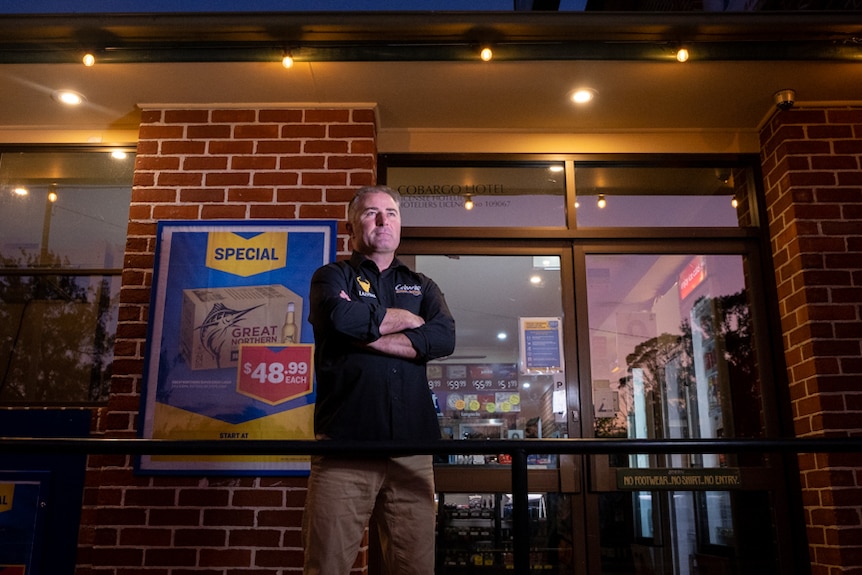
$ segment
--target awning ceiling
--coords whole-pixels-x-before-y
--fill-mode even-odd
[[[51,134],[62,130],[99,131],[136,129],[142,103],[200,106],[210,104],[326,104],[358,103],[375,106],[381,132],[411,134],[424,130],[577,134],[653,131],[696,133],[731,139],[733,133],[753,134],[774,107],[773,93],[786,88],[795,89],[799,106],[819,102],[858,103],[862,100],[862,12],[761,13],[605,13],[513,12],[499,13],[442,12],[304,13],[21,16],[0,16],[0,143],[13,143],[27,134],[28,141],[51,141]],[[86,104],[72,112],[51,100],[52,91],[64,87],[86,95]],[[599,97],[586,108],[576,109],[566,98],[575,87],[594,88]],[[681,65],[674,60],[674,49],[682,44],[691,49],[691,60]],[[480,62],[476,54],[484,44],[496,51],[493,62]],[[85,50],[95,53],[97,65],[87,69],[79,62]],[[286,71],[279,62],[289,51],[297,64]],[[734,149],[733,143],[711,147]]]

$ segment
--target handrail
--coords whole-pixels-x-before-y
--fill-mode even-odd
[[[182,440],[126,438],[0,437],[0,454],[45,453],[53,452],[90,454],[209,455],[241,454],[250,455],[389,455],[426,454],[439,455],[525,452],[530,454],[549,453],[581,455],[610,454],[729,453],[773,452],[790,453],[836,453],[862,450],[862,436],[856,437],[817,437],[782,439],[579,439],[466,440],[444,440],[432,442],[374,441],[258,440]]]
[[[862,437],[829,437],[782,439],[554,439],[494,440],[449,440],[433,442],[397,442],[286,440],[174,440],[119,438],[38,438],[0,437],[0,454],[67,454],[198,455],[229,454],[262,455],[333,455],[359,457],[366,456],[426,454],[432,455],[506,453],[512,456],[513,572],[519,575],[529,574],[528,472],[527,455],[548,453],[582,455],[621,453],[636,454],[763,452],[786,453],[835,453],[862,452]]]

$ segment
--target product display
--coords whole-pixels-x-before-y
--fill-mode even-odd
[[[302,317],[302,297],[280,284],[267,285],[183,290],[183,299],[181,325],[181,351],[183,357],[192,370],[213,369],[236,367],[240,344],[273,344],[294,343],[300,341],[300,327],[295,318]]]
[[[499,493],[473,494],[448,494],[439,494],[438,528],[441,553],[438,559],[438,574],[455,575],[478,573],[490,574],[511,572],[514,568],[512,529],[512,504],[510,495]],[[560,538],[552,535],[557,531],[554,526],[559,517],[549,515],[547,501],[553,494],[529,494],[530,527],[530,560],[531,570],[540,570],[550,573],[560,570]]]

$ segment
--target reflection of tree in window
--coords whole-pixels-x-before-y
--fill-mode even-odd
[[[713,305],[713,321],[699,321],[697,326],[703,338],[715,342],[721,356],[713,356],[712,361],[723,361],[726,369],[726,385],[719,388],[728,390],[730,397],[724,399],[731,412],[723,415],[732,418],[733,437],[758,437],[762,435],[763,426],[759,383],[756,371],[756,354],[754,349],[750,308],[746,292],[742,290],[736,293],[698,301]],[[667,377],[674,377],[677,389],[682,390],[697,383],[695,378],[692,327],[686,319],[680,327],[681,335],[663,333],[640,343],[625,360],[629,368],[642,368],[644,394],[653,395],[669,388]],[[596,435],[600,437],[624,437],[626,413],[620,418],[601,418],[596,421]],[[683,412],[691,407],[687,404],[689,396],[681,392],[679,397],[667,397],[668,404]],[[660,413],[656,409],[654,427],[655,436],[661,437]],[[621,391],[632,384],[624,377],[620,382]]]
[[[112,320],[110,279],[106,277],[52,273],[45,270],[69,264],[50,253],[46,262],[36,261],[39,256],[17,258],[0,256],[0,265],[19,273],[0,275],[0,401],[10,403],[94,402],[107,399],[112,360],[113,331],[108,324]]]

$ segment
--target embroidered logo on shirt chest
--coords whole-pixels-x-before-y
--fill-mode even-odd
[[[422,296],[421,286],[418,284],[397,284],[395,287],[395,294],[410,294],[416,296]]]
[[[371,292],[371,282],[365,279],[360,276],[356,276],[356,281],[359,286],[359,296],[364,297],[378,298],[375,294]]]

